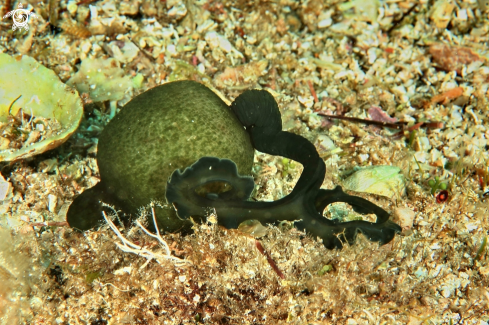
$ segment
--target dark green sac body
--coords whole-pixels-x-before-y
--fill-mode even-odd
[[[98,225],[103,219],[101,202],[110,204],[128,214],[136,216],[137,210],[155,200],[166,202],[165,196],[168,177],[177,169],[181,169],[191,165],[201,157],[208,156],[230,159],[236,163],[240,174],[250,175],[254,151],[247,133],[230,108],[215,94],[202,84],[192,81],[178,81],[165,84],[149,90],[131,100],[106,127],[99,138],[97,161],[100,172],[101,182],[94,187],[82,193],[72,204],[68,212],[67,220],[71,227],[86,230]],[[177,217],[175,211],[170,207],[167,209],[157,208],[156,213],[159,228],[171,232],[189,228],[192,223],[188,220],[182,220]]]

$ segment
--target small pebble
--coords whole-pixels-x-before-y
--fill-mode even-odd
[[[411,209],[410,208],[402,207],[403,208],[398,208],[394,210],[393,215],[393,219],[398,223],[399,223],[403,230],[407,230],[412,229],[415,216],[415,212]]]

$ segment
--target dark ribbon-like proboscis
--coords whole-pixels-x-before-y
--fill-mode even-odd
[[[369,240],[385,244],[391,241],[401,229],[399,225],[389,220],[389,213],[366,199],[346,194],[339,185],[335,189],[329,190],[320,188],[325,176],[326,167],[313,144],[303,137],[283,130],[281,116],[277,103],[271,94],[263,90],[247,90],[231,104],[231,108],[250,136],[253,145],[256,150],[273,155],[282,156],[303,164],[303,171],[296,185],[290,194],[276,201],[271,202],[249,201],[254,188],[254,181],[252,177],[239,175],[235,163],[231,160],[212,157],[203,157],[183,171],[177,170],[173,173],[167,185],[166,197],[169,203],[173,204],[180,218],[198,217],[205,218],[210,208],[214,208],[217,214],[219,224],[227,228],[236,228],[246,220],[255,219],[265,224],[283,221],[294,221],[297,228],[315,237],[320,237],[327,249],[340,248],[347,242],[353,244],[358,232],[363,233]],[[329,205],[336,202],[348,203],[358,214],[375,214],[377,218],[375,223],[361,220],[345,222],[327,219],[323,215],[323,210]]]

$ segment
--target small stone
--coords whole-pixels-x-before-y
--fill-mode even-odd
[[[113,274],[116,275],[123,275],[124,273],[131,274],[132,268],[133,267],[128,266],[127,267],[123,267],[119,269],[114,271]]]
[[[4,137],[0,137],[0,150],[4,150],[9,148],[9,145],[11,141],[8,139]]]
[[[318,27],[319,29],[326,28],[332,25],[333,21],[331,17],[322,17],[321,15],[319,16]]]
[[[395,222],[399,223],[403,230],[407,230],[412,229],[415,216],[415,212],[412,209],[404,207],[402,207],[394,210],[393,215]]]
[[[294,32],[298,31],[302,28],[302,24],[301,20],[296,13],[293,11],[286,15],[286,17],[285,21],[291,31]]]
[[[420,152],[418,151],[427,152],[433,147],[430,144],[429,139],[426,137],[417,137],[417,139],[414,144],[414,147],[415,151]]]
[[[181,19],[186,16],[187,12],[187,9],[184,3],[183,2],[179,2],[181,3],[175,5],[168,10],[168,16],[170,17],[178,20]]]
[[[139,52],[138,48],[135,44],[130,41],[126,42],[122,41],[113,41],[108,45],[112,52],[115,59],[121,63],[128,63],[134,60],[137,56]]]
[[[307,108],[312,108],[314,104],[314,98],[311,96],[298,96],[298,101]]]
[[[41,132],[37,130],[30,131],[27,139],[24,143],[24,146],[27,146],[34,143],[38,141],[41,136]]]
[[[488,11],[489,9],[489,1],[487,0],[480,0],[476,1],[478,2],[479,9],[483,12]]]
[[[77,7],[76,1],[69,1],[66,8],[67,8],[68,12],[73,16],[76,14],[78,6]]]
[[[376,0],[355,0],[341,3],[338,7],[340,11],[345,12],[345,15],[356,20],[363,21],[372,22],[372,23],[377,21],[380,4],[380,1]],[[346,12],[352,9],[354,10],[354,14],[352,15]]]
[[[233,47],[232,45],[227,38],[221,35],[214,31],[210,31],[205,35],[205,39],[211,48],[212,49],[216,48],[220,48],[223,52],[228,53],[235,49]]]
[[[440,68],[446,71],[457,71],[458,75],[462,73],[463,68],[474,62],[479,62],[481,65],[484,61],[484,58],[471,48],[461,46],[449,45],[442,43],[434,43],[429,46],[428,52],[432,55],[433,61]]]
[[[257,39],[253,36],[251,35],[246,38],[247,43],[251,44],[252,45],[256,43],[257,41]]]
[[[6,199],[8,195],[11,191],[12,187],[11,183],[4,180],[4,179],[0,174],[0,201],[2,201]]]
[[[49,194],[48,197],[48,210],[53,213],[54,213],[57,206],[57,196],[53,195],[54,194]]]
[[[325,134],[321,134],[319,135],[318,135],[314,143],[315,146],[320,156],[331,153],[331,151],[332,151],[337,148],[331,138]]]
[[[33,310],[39,309],[43,307],[43,300],[38,297],[34,297],[29,301],[31,308],[35,309]]]
[[[480,267],[479,269],[479,273],[484,276],[487,277],[485,276],[489,276],[489,266],[484,266],[486,267]]]
[[[455,5],[446,0],[438,0],[434,5],[430,17],[434,23],[437,28],[443,29],[447,27],[450,22],[451,18]]]
[[[175,45],[173,44],[168,44],[166,48],[166,52],[171,56],[176,56],[178,53]]]
[[[125,0],[127,1],[122,1],[120,4],[120,8],[119,10],[121,15],[131,15],[129,16],[135,15],[138,13],[139,9],[139,1],[129,1]]]

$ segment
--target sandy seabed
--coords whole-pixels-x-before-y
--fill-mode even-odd
[[[1,163],[3,198],[0,209],[0,323],[5,324],[282,324],[486,324],[489,320],[488,192],[489,178],[489,5],[486,0],[432,1],[369,0],[339,1],[252,1],[114,0],[48,1],[24,0],[23,6],[37,15],[29,17],[29,30],[13,30],[11,17],[0,22],[0,52],[12,55],[29,55],[51,70],[64,82],[78,90],[86,111],[78,131],[60,147],[29,159]],[[355,166],[390,165],[401,168],[405,186],[388,196],[356,192],[387,210],[404,229],[388,245],[380,246],[359,236],[355,245],[328,251],[321,243],[288,225],[267,226],[257,238],[236,230],[218,228],[213,214],[204,225],[195,225],[194,235],[164,234],[160,239],[169,245],[169,254],[139,228],[121,229],[122,235],[156,257],[152,260],[120,249],[121,238],[108,226],[81,234],[65,225],[66,210],[76,196],[99,181],[96,159],[97,137],[110,118],[135,95],[162,83],[189,78],[206,84],[228,102],[248,88],[266,89],[276,98],[282,113],[284,129],[302,135],[315,144],[327,167],[325,189],[342,183]],[[290,192],[300,175],[301,166],[257,151],[253,173],[257,185],[256,200],[276,200]],[[17,119],[1,120],[2,150],[23,146],[31,131],[19,134]],[[390,123],[391,129],[349,119],[326,119],[317,113]],[[18,7],[19,2],[6,0],[0,4],[2,16]],[[269,259],[256,248],[258,244],[269,254]]]

